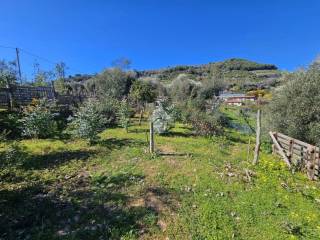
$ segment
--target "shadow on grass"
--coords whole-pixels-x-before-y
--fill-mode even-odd
[[[141,140],[131,139],[124,138],[126,139],[108,138],[110,139],[100,140],[98,144],[110,150],[115,149],[121,149],[121,148],[129,146],[130,147],[141,147],[147,144],[146,143],[146,142]]]
[[[122,239],[122,237],[132,238],[139,235],[143,232],[147,232],[148,229],[156,226],[157,218],[157,214],[155,210],[146,206],[130,206],[129,201],[131,197],[119,191],[121,188],[136,184],[143,180],[143,176],[128,173],[92,180],[89,176],[83,175],[69,179],[62,183],[51,185],[39,184],[20,189],[0,191],[0,239],[90,239]],[[105,187],[109,185],[113,183],[113,187]]]
[[[188,153],[176,153],[172,152],[172,153],[159,152],[156,154],[159,154],[161,156],[184,156],[188,157],[192,155]]]
[[[174,132],[168,132],[161,135],[161,136],[170,137],[183,137],[187,138],[188,137],[195,136],[195,134],[191,132],[186,133],[182,132],[176,132],[172,131]]]
[[[135,129],[129,129],[129,133],[148,133],[149,131],[149,129],[137,128],[133,128]]]
[[[69,162],[73,160],[81,161],[85,161],[96,154],[97,154],[97,151],[91,150],[81,150],[67,151],[69,150],[62,151],[52,152],[41,154],[33,154],[29,152],[23,147],[20,145],[12,145],[8,151],[4,152],[5,151],[0,152],[0,167],[14,166],[28,170],[32,170],[51,169],[63,164]],[[105,147],[109,151],[117,149],[117,150],[127,146],[132,147],[141,147],[147,144],[143,140],[126,139],[121,139],[112,138],[108,139],[99,141],[98,145]]]
[[[86,160],[96,152],[92,151],[76,150],[78,151],[70,151],[54,152],[46,154],[40,155],[27,155],[24,161],[23,162],[22,167],[27,170],[33,169],[48,169],[53,168],[64,163],[68,162],[72,160],[82,161]]]
[[[114,176],[103,175],[101,176],[96,177],[93,179],[93,183],[99,186],[102,185],[107,189],[112,190],[121,189],[119,188],[126,187],[133,184],[133,183],[137,183],[142,181],[144,180],[144,176],[142,175],[136,174],[122,173],[121,173]]]
[[[26,151],[25,147],[21,147],[21,145],[13,144],[7,151],[0,152],[0,167],[4,168],[8,166],[22,168],[26,170],[34,170],[49,169],[54,168],[60,165],[68,162],[72,160],[83,161],[87,160],[89,157],[93,156],[96,152],[92,150],[86,150],[64,151],[52,152],[41,154],[33,154],[27,151]]]
[[[247,143],[244,139],[239,136],[239,137],[232,136],[230,133],[226,133],[226,136],[227,140],[231,142],[231,144],[238,143],[246,144]]]

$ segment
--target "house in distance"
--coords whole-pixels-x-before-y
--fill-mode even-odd
[[[240,93],[224,93],[220,95],[220,97],[224,102],[226,104],[232,106],[242,106],[246,104],[246,102],[253,102],[257,100],[256,96],[250,96]]]

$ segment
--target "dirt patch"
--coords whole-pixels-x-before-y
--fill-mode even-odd
[[[158,213],[159,213],[163,212],[166,208],[166,204],[165,203],[161,197],[161,196],[156,195],[154,192],[150,191],[148,191],[144,199],[146,207],[150,208],[154,210]]]
[[[174,147],[167,145],[160,145],[162,146],[157,146],[157,149],[163,154],[175,154],[176,150]]]
[[[179,206],[179,204],[175,196],[171,193],[165,189],[158,187],[151,187],[142,192],[143,196],[133,199],[129,204],[130,207],[145,207],[150,209],[154,211],[158,215],[158,219],[157,224],[163,233],[167,230],[168,222],[169,221],[168,216],[175,216],[174,212],[176,211]]]
[[[142,197],[136,198],[131,201],[129,205],[131,207],[145,207],[149,208],[153,210],[158,214],[160,214],[164,212],[165,211],[171,211],[175,209],[176,207],[177,201],[172,199],[169,195],[169,193],[161,188],[156,188],[152,187],[154,188],[149,188],[144,192]]]

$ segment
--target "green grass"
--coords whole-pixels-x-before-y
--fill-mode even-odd
[[[229,129],[224,137],[205,138],[194,136],[187,126],[178,123],[168,136],[156,136],[155,140],[158,153],[151,157],[147,152],[147,125],[139,126],[132,126],[129,133],[119,128],[108,129],[101,134],[101,140],[98,145],[90,146],[85,142],[77,140],[23,140],[10,146],[9,142],[0,144],[1,169],[0,174],[0,239],[167,239],[254,239],[320,239],[320,196],[319,183],[309,181],[303,173],[291,173],[279,158],[263,152],[258,166],[251,166],[252,155],[247,156],[248,136]],[[254,146],[250,145],[251,153]],[[5,160],[11,155],[10,161]]]

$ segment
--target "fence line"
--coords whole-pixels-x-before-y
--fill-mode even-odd
[[[59,103],[66,104],[72,104],[82,102],[86,96],[62,95],[56,93],[53,86],[45,87],[20,86],[12,86],[8,88],[0,88],[0,107],[6,107],[10,108],[10,103],[12,100],[14,106],[24,106],[29,105],[32,101],[32,99],[40,99],[45,98],[51,100],[56,99]]]
[[[319,147],[306,143],[297,139],[292,138],[281,133],[275,132],[269,132],[270,135],[273,141],[273,152],[279,154],[290,168],[294,165],[300,166],[306,170],[309,179],[314,180],[318,180],[319,176],[320,162],[320,151]]]

